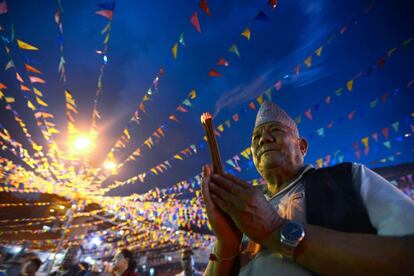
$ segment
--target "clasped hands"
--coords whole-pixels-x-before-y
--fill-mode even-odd
[[[213,173],[212,167],[206,164],[203,168],[202,192],[208,217],[211,225],[217,237],[218,241],[225,243],[227,242],[232,244],[237,243],[237,247],[240,243],[242,233],[246,234],[250,239],[264,246],[268,246],[266,243],[273,232],[278,230],[287,221],[280,217],[272,206],[266,199],[264,195],[257,187],[253,187],[244,181],[230,174],[226,174],[222,176]]]

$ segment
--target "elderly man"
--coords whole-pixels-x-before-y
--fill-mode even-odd
[[[230,174],[221,175],[213,174],[211,166],[204,166],[202,189],[203,196],[209,221],[217,238],[205,275],[276,275],[343,274],[347,275],[362,274],[403,274],[411,266],[414,249],[414,202],[383,178],[362,165],[351,163],[343,163],[329,168],[315,169],[309,165],[304,165],[304,157],[307,151],[308,145],[305,139],[300,138],[296,124],[283,109],[270,102],[265,102],[259,109],[252,138],[251,150],[255,166],[266,181],[268,190],[266,196],[259,190]]]

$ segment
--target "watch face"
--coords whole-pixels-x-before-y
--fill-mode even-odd
[[[295,242],[301,240],[304,236],[304,232],[303,227],[299,224],[294,222],[290,222],[284,226],[281,231],[281,234],[284,239],[291,242]]]

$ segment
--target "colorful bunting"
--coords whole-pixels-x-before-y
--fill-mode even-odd
[[[197,12],[194,12],[190,19],[190,21],[195,28],[199,33],[201,33],[201,29],[199,21]]]

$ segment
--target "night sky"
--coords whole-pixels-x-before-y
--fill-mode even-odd
[[[244,179],[251,180],[259,177],[251,161],[241,156],[240,152],[249,146],[256,112],[259,105],[256,98],[272,87],[272,101],[280,105],[295,119],[301,116],[299,127],[300,134],[309,140],[310,146],[305,161],[315,165],[320,158],[330,165],[343,161],[359,162],[371,167],[387,166],[414,161],[414,138],[409,135],[414,133],[414,81],[414,42],[407,39],[414,38],[414,6],[412,1],[280,1],[274,9],[265,1],[207,1],[212,16],[207,15],[199,6],[199,1],[146,1],[125,0],[116,2],[102,83],[102,94],[99,98],[98,145],[91,158],[92,165],[99,167],[122,132],[161,68],[164,72],[150,101],[146,101],[139,125],[128,124],[132,140],[126,148],[115,152],[116,159],[121,163],[138,145],[142,147],[142,156],[122,168],[119,173],[102,184],[104,188],[115,180],[122,181],[143,172],[166,160],[170,160],[171,167],[166,172],[147,176],[144,183],[129,184],[111,191],[109,195],[125,195],[144,192],[155,187],[167,187],[198,174],[203,164],[210,162],[209,154],[202,140],[204,134],[200,121],[201,112],[213,113],[216,127],[230,119],[230,128],[226,125],[218,140],[223,161],[238,155],[240,159],[241,173],[226,163],[225,169]],[[65,87],[70,90],[77,103],[76,127],[87,132],[91,126],[92,108],[103,58],[96,50],[102,50],[105,36],[100,33],[109,20],[94,13],[103,9],[98,5],[109,1],[61,1],[63,34],[61,38],[54,17],[59,2],[48,0],[8,0],[8,13],[0,15],[3,41],[0,51],[0,82],[9,87],[5,91],[16,98],[15,107],[27,124],[35,140],[44,144],[31,112],[26,106],[14,70],[3,70],[10,59],[4,49],[14,25],[15,38],[38,47],[40,51],[26,51],[19,49],[14,41],[10,42],[11,53],[18,71],[27,79],[23,61],[40,70],[46,83],[35,86],[43,92],[49,112],[55,115],[54,122],[62,133],[52,136],[63,150],[66,146]],[[2,101],[0,105],[0,123],[9,130],[14,138],[27,146],[23,135]],[[164,126],[165,136],[155,143],[152,149],[141,145],[159,126]],[[59,45],[63,45],[67,80],[66,86],[59,79],[58,69],[60,56]],[[196,145],[197,153],[178,161],[172,157],[192,144]],[[190,108],[181,103],[194,88],[197,94]],[[182,33],[185,45],[178,43],[177,59],[173,57],[171,50]],[[190,18],[196,11],[198,15],[201,33],[191,24]],[[247,26],[251,33],[250,41],[240,35]],[[221,57],[228,61],[229,67],[215,65]],[[240,57],[228,51],[233,44],[237,45]],[[212,77],[207,74],[214,68],[220,73],[220,77]],[[19,161],[3,150],[0,155]],[[178,122],[167,119],[173,113],[177,115]],[[364,137],[369,137],[367,150],[362,141]],[[240,116],[237,123],[231,118],[236,112]],[[304,62],[311,54],[312,60],[309,67]],[[352,90],[347,87],[347,82],[354,79]],[[188,112],[175,110],[181,104]],[[314,52],[323,45],[320,57]],[[308,117],[305,112],[311,110],[312,121]],[[388,128],[387,138],[383,133],[383,128]],[[256,111],[248,106],[253,101]]]

